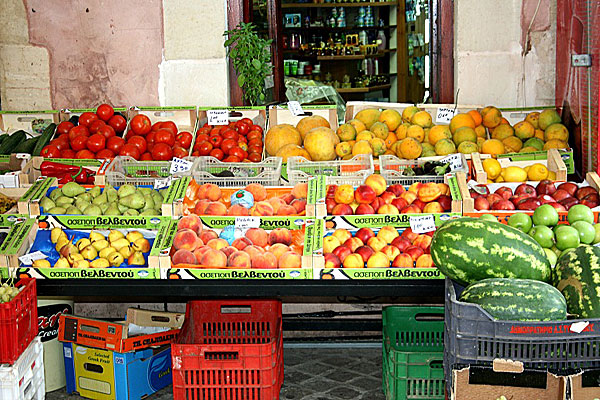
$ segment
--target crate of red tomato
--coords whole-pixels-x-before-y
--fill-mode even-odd
[[[229,162],[240,162],[244,161],[259,162],[263,159],[263,132],[266,125],[266,107],[215,107],[211,108],[199,108],[198,117],[198,128],[191,156],[212,156],[220,161]]]

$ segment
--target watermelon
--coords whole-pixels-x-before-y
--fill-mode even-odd
[[[535,280],[525,279],[499,278],[492,278],[482,280],[467,287],[460,296],[460,301],[477,304],[479,305],[497,320],[528,321],[550,321],[565,320],[567,313],[567,305],[564,297],[559,290],[549,284]]]
[[[551,282],[551,267],[543,249],[534,239],[516,228],[496,222],[465,217],[448,221],[438,228],[433,236],[430,251],[433,261],[443,274],[464,286],[488,278],[508,278],[531,279],[546,282]]]
[[[553,278],[555,287],[560,290],[566,299],[568,308],[570,314],[574,314],[581,318],[600,318],[600,248],[588,245],[581,245],[576,248],[562,255],[558,260]]]

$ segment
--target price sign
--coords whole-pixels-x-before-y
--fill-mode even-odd
[[[156,190],[165,188],[170,186],[170,185],[172,181],[172,176],[169,176],[169,177],[162,179],[156,179],[154,183],[154,189]]]
[[[172,159],[170,169],[170,174],[172,174],[189,171],[191,168],[193,164],[192,162],[175,157]]]
[[[19,257],[19,261],[26,265],[30,265],[36,260],[45,259],[48,257],[40,251],[36,251],[36,252],[29,254],[24,255]]]
[[[208,123],[210,125],[227,125],[229,122],[229,112],[226,110],[209,110],[207,111]]]
[[[288,108],[293,115],[298,116],[305,114],[299,102],[297,101],[290,101],[286,104],[288,104]]]
[[[571,332],[580,333],[588,326],[589,326],[589,322],[587,321],[579,321],[581,322],[576,322],[572,324],[571,323],[570,330]]]
[[[463,169],[463,165],[462,158],[460,153],[455,153],[457,154],[452,154],[440,160],[440,162],[445,163],[449,163],[450,170],[453,171],[459,170]]]
[[[437,109],[436,118],[436,123],[440,124],[441,123],[445,124],[449,124],[452,118],[453,118],[455,114],[455,110],[451,108],[439,108]]]
[[[259,228],[260,226],[260,218],[258,217],[236,217],[235,220],[235,229],[237,230],[241,230],[245,231],[252,228]]]
[[[422,216],[411,216],[409,220],[410,225],[411,229],[414,233],[420,234],[435,231],[436,229],[435,224],[435,220],[433,215],[426,215]]]

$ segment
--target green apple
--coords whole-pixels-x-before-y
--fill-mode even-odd
[[[534,239],[537,242],[544,248],[551,248],[553,245],[554,234],[550,228],[546,226],[540,225],[541,226],[536,226],[531,229],[529,233]]]
[[[508,218],[507,224],[520,230],[525,233],[527,233],[531,230],[532,226],[532,220],[530,216],[524,213],[515,213]]]
[[[553,226],[557,224],[559,217],[558,212],[555,208],[548,204],[544,204],[535,209],[532,219],[535,226],[541,225],[548,226]]]
[[[594,224],[594,228],[596,233],[595,236],[593,243],[594,244],[596,244],[600,242],[600,224]]]
[[[580,242],[579,232],[574,227],[566,225],[562,225],[557,228],[555,232],[556,244],[557,248],[564,251],[569,248],[574,248],[579,246]]]
[[[544,250],[549,261],[551,265],[551,266],[555,266],[557,262],[558,258],[558,256],[553,250],[548,248],[544,248]]]
[[[576,204],[570,208],[568,212],[567,217],[568,222],[572,225],[575,221],[585,221],[591,224],[595,223],[594,222],[594,215],[590,208],[582,204]]]
[[[483,214],[478,218],[485,220],[494,222],[498,222],[498,221],[497,217],[491,214]]]
[[[596,231],[593,225],[585,221],[577,221],[570,225],[578,231],[581,243],[587,244],[591,244],[594,240],[596,235]]]

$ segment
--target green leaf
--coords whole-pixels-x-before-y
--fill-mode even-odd
[[[242,74],[241,73],[238,77],[237,82],[238,80],[238,84],[241,88],[244,85],[245,81],[245,76]]]
[[[227,47],[231,45],[234,41],[234,39],[232,38],[227,39],[224,43],[224,46]]]
[[[252,64],[256,70],[260,69],[262,65],[260,61],[259,60],[255,58],[256,59],[252,59]]]

